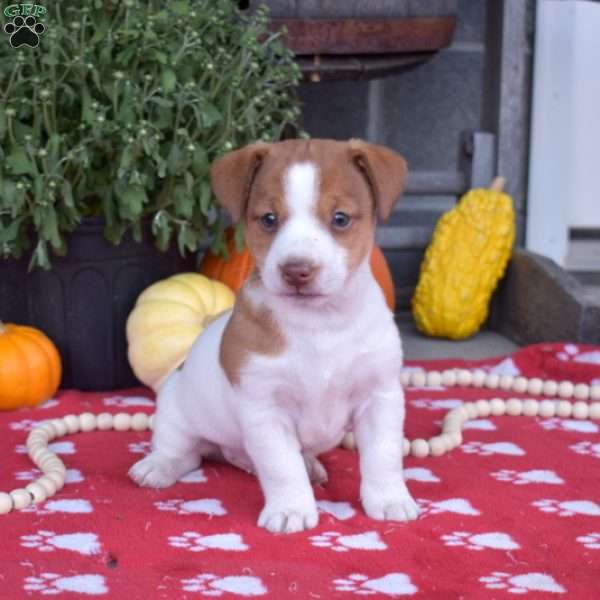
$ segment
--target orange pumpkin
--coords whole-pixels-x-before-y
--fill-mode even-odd
[[[3,324],[0,320],[0,410],[9,410],[22,407],[31,407],[39,404],[49,399],[57,390],[61,379],[62,367],[60,356],[55,346],[47,336],[37,329],[32,327],[9,324]]]
[[[230,258],[226,260],[208,251],[205,256],[200,266],[200,273],[206,276],[226,284],[237,294],[253,269],[254,262],[246,246],[240,253],[236,248],[234,238],[234,230],[231,226],[225,233],[226,243]],[[370,263],[374,275],[382,290],[389,308],[393,311],[395,310],[395,297],[393,280],[386,260],[380,248],[374,244]]]

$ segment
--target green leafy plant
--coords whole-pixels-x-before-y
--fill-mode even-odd
[[[164,250],[176,239],[180,252],[195,251],[202,240],[213,239],[213,250],[220,252],[223,246],[224,215],[216,208],[209,184],[208,169],[213,158],[254,140],[279,140],[287,127],[295,125],[300,112],[294,92],[300,78],[299,69],[277,33],[267,32],[267,11],[261,8],[251,16],[243,15],[232,0],[83,0],[51,2],[43,19],[46,29],[37,48],[11,48],[7,37],[0,42],[0,255],[8,259],[31,251],[30,267],[49,267],[51,251],[62,256],[67,251],[66,236],[85,216],[102,215],[105,220],[105,237],[116,244],[129,229],[140,240],[144,221],[150,219],[157,246]]]

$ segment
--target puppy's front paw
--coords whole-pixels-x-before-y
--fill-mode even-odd
[[[416,519],[419,514],[419,509],[416,503],[407,491],[399,491],[393,494],[388,493],[378,494],[371,493],[363,495],[362,502],[366,514],[373,519],[380,520],[406,521]]]
[[[260,514],[258,521],[258,525],[274,533],[292,533],[302,531],[306,529],[314,528],[318,522],[318,514],[315,502],[312,500],[303,504],[297,503],[287,506],[275,502],[267,503]]]
[[[162,488],[167,487],[175,483],[180,475],[172,461],[154,452],[143,459],[134,464],[129,471],[128,476],[139,485],[143,487]]]

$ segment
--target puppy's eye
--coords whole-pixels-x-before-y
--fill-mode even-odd
[[[277,226],[278,222],[277,216],[275,213],[269,212],[261,216],[259,220],[264,229],[268,231],[274,231]]]
[[[331,223],[334,228],[339,229],[346,229],[350,225],[352,221],[350,217],[345,213],[340,211],[336,211],[333,216]]]

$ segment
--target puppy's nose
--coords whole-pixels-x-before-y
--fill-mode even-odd
[[[318,268],[315,264],[308,261],[300,260],[292,260],[294,261],[289,261],[280,266],[283,279],[288,284],[295,287],[301,287],[311,282],[315,278]]]

